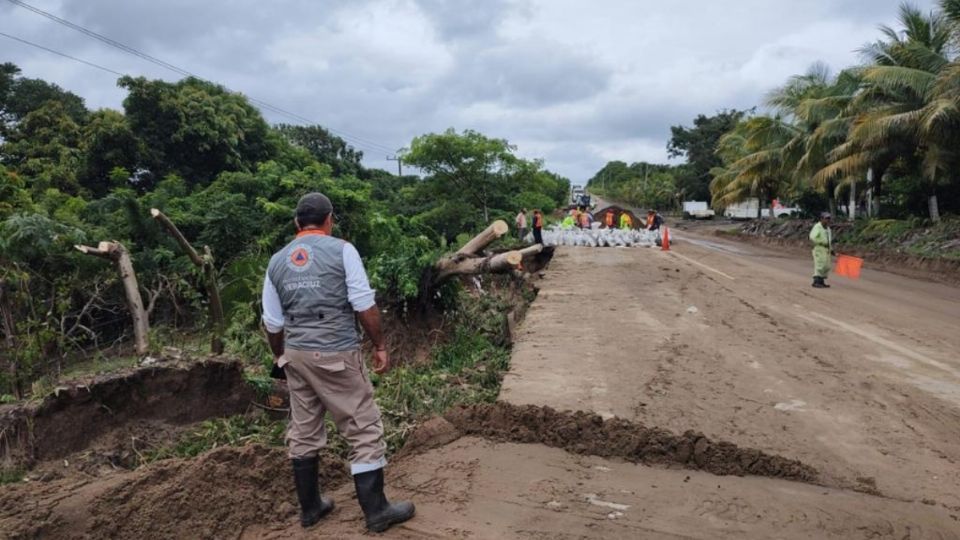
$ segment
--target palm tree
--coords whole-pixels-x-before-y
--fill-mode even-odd
[[[790,186],[793,177],[787,164],[791,162],[791,143],[798,135],[798,129],[781,117],[757,116],[741,121],[732,131],[721,138],[717,152],[724,161],[725,165],[714,169],[714,179],[711,183],[712,202],[715,207],[727,206],[754,196],[759,199],[758,217],[762,216],[762,207],[781,194]]]
[[[851,102],[846,114],[851,120],[846,139],[826,155],[829,162],[813,178],[817,182],[862,176],[868,169],[874,169],[874,195],[879,198],[880,185],[885,171],[896,163],[905,169],[919,171],[928,182],[931,220],[940,219],[935,189],[939,181],[950,178],[957,156],[949,142],[956,135],[957,103],[950,59],[950,46],[956,26],[944,13],[924,14],[914,7],[905,4],[901,7],[900,20],[903,30],[899,32],[887,27],[880,28],[888,39],[865,46],[861,52],[873,64],[860,70],[863,83]]]
[[[855,94],[860,86],[860,76],[853,70],[845,70],[834,78],[826,65],[817,63],[813,65],[806,74],[791,78],[785,86],[775,90],[768,95],[767,104],[789,119],[797,129],[794,139],[786,144],[786,161],[797,185],[810,184],[828,193],[831,211],[835,211],[835,191],[838,186],[836,175],[832,174],[817,178],[815,174],[829,164],[828,155],[831,150],[845,141],[851,120],[847,112]],[[855,182],[855,176],[841,175],[840,181]],[[819,181],[810,182],[811,177]]]

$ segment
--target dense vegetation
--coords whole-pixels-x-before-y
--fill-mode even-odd
[[[684,157],[686,162],[681,165],[652,164],[641,162],[628,165],[620,161],[610,162],[588,181],[588,186],[591,192],[632,206],[665,210],[677,209],[684,200],[709,200],[712,171],[723,163],[716,152],[719,140],[750,112],[748,111],[729,110],[720,112],[712,116],[700,115],[695,118],[692,126],[672,126],[667,148],[670,157]]]
[[[943,213],[960,213],[960,0],[941,0],[939,9],[928,14],[906,3],[900,7],[899,28],[881,27],[882,38],[861,48],[863,63],[833,74],[824,66],[816,63],[807,73],[793,77],[766,97],[767,113],[732,110],[695,118],[692,127],[673,126],[668,151],[671,157],[686,157],[686,163],[679,166],[609,163],[589,181],[590,191],[636,206],[665,208],[673,200],[710,200],[717,210],[754,197],[767,207],[775,199],[800,206],[806,216],[826,209],[849,211],[851,195],[861,216],[906,219],[923,216],[935,223]]]
[[[195,246],[209,246],[220,278],[231,349],[252,357],[262,354],[258,301],[265,266],[270,254],[290,239],[294,231],[291,217],[297,198],[307,191],[323,191],[335,202],[337,234],[353,242],[367,262],[369,274],[383,301],[401,305],[418,297],[421,273],[448,246],[494,218],[511,218],[520,204],[549,211],[566,199],[569,181],[543,169],[541,162],[517,158],[510,143],[469,131],[425,135],[414,140],[405,159],[425,172],[427,176],[397,176],[362,166],[362,153],[320,126],[269,125],[247,99],[210,82],[189,78],[173,83],[124,76],[117,83],[128,92],[122,110],[88,110],[80,97],[45,81],[23,77],[16,65],[0,65],[0,361],[0,393],[23,395],[38,376],[60,372],[71,358],[122,351],[129,337],[129,319],[116,271],[108,262],[79,253],[72,246],[116,239],[130,250],[154,332],[200,333],[208,325],[202,274],[151,218],[149,209],[160,208]]]
[[[862,207],[870,216],[903,217],[926,214],[931,221],[939,221],[941,213],[960,211],[960,47],[960,0],[941,0],[940,9],[928,14],[906,3],[899,9],[900,28],[881,27],[882,39],[861,48],[864,63],[833,75],[819,64],[770,93],[766,102],[773,112],[744,118],[720,140],[717,152],[723,163],[714,170],[711,192],[714,205],[720,207],[754,196],[765,203],[775,198],[810,201],[812,194],[821,194],[825,204],[836,210],[838,200],[847,202],[852,188],[856,207]]]

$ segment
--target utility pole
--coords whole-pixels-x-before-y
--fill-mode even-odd
[[[402,157],[398,154],[399,155],[391,156],[387,156],[386,159],[390,161],[397,161],[398,167],[398,176],[402,178]]]

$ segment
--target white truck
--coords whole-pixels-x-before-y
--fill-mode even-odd
[[[583,186],[572,186],[571,190],[570,205],[579,205],[582,197],[585,193]]]
[[[685,219],[712,219],[715,214],[714,210],[710,209],[707,202],[701,201],[685,201],[683,204],[683,215]]]
[[[744,201],[727,206],[724,211],[724,216],[731,219],[740,220],[754,219],[758,217],[758,211],[759,201],[755,197]],[[773,217],[778,218],[785,215],[791,215],[799,213],[799,208],[789,207],[783,206],[777,199],[772,202]],[[771,209],[765,207],[762,211],[762,217],[767,218],[771,217]]]

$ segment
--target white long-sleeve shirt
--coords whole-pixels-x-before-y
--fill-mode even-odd
[[[371,288],[361,259],[355,247],[349,243],[345,243],[342,251],[348,299],[354,311],[359,312],[365,311],[375,305],[375,291]],[[280,333],[284,327],[284,315],[278,292],[267,274],[264,281],[262,297],[262,320],[269,333]]]

